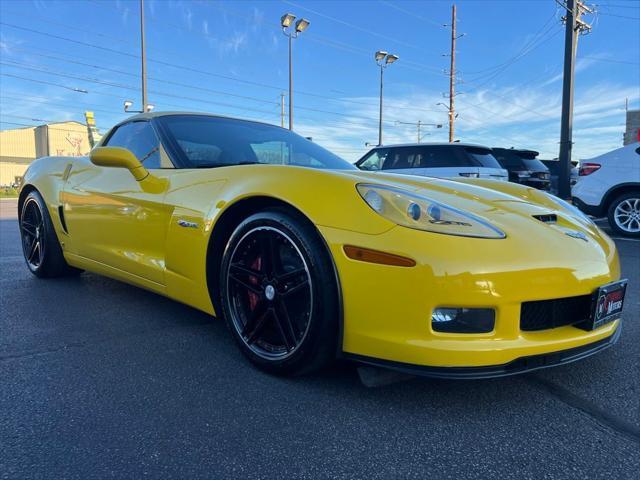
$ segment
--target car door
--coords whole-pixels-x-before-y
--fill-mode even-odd
[[[75,165],[69,172],[63,195],[65,218],[69,236],[67,251],[71,253],[158,284],[164,285],[165,255],[165,243],[168,226],[171,216],[171,208],[163,203],[172,166],[151,123],[147,121],[133,121],[117,127],[102,145],[128,148],[151,173],[147,179],[138,182],[128,169],[96,166],[89,161]]]

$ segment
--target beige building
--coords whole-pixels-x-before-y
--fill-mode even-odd
[[[78,156],[87,155],[91,148],[89,138],[89,133],[87,125],[73,121],[47,124],[34,127],[27,127],[0,131],[0,186],[10,185],[19,182],[28,166],[34,159],[46,156]]]

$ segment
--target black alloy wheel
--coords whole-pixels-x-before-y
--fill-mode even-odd
[[[45,278],[80,274],[82,270],[69,266],[64,257],[61,246],[45,203],[38,191],[32,189],[19,207],[19,223],[22,247],[25,260],[30,271],[38,277]]]
[[[317,233],[295,217],[279,212],[265,212],[253,216],[243,222],[233,234],[226,249],[221,272],[221,300],[228,326],[242,350],[255,364],[272,373],[295,374],[319,368],[327,363],[335,355],[337,332],[337,300],[335,275],[328,255]]]
[[[21,230],[23,251],[25,259],[31,271],[37,271],[43,263],[46,246],[44,219],[42,212],[35,198],[28,198],[23,206],[20,225]]]

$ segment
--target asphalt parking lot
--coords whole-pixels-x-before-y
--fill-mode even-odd
[[[222,323],[195,310],[143,290],[88,273],[72,279],[42,281],[29,274],[21,255],[14,200],[0,200],[0,477],[5,478],[189,478],[212,477],[259,478],[409,478],[637,478],[640,467],[640,241],[617,239],[624,275],[630,279],[622,338],[614,348],[575,364],[511,378],[475,381],[412,380],[372,389],[361,385],[354,365],[343,363],[319,374],[295,379],[274,378],[253,369],[242,357]]]

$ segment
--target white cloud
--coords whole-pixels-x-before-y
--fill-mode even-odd
[[[456,122],[456,138],[464,142],[478,143],[490,146],[523,147],[540,151],[542,158],[557,158],[560,127],[561,91],[550,92],[538,85],[527,88],[505,88],[479,91],[457,97],[456,102],[459,116]],[[610,83],[600,83],[577,91],[575,99],[574,120],[574,159],[589,158],[620,146],[624,124],[624,98],[637,103],[640,99],[640,88]],[[296,130],[305,136],[311,136],[320,144],[353,161],[366,151],[364,142],[377,142],[378,108],[378,97],[345,97],[342,105],[325,106],[327,110],[349,112],[347,117],[329,115],[313,120],[317,114],[298,109],[296,113],[300,119],[296,123]],[[424,123],[441,123],[444,128],[423,127],[423,142],[442,142],[448,139],[447,110],[436,111],[434,106],[443,100],[439,91],[424,92],[418,93],[385,96],[384,121],[384,144],[416,142],[417,127],[410,125],[396,125],[396,121],[415,123],[420,120]]]

